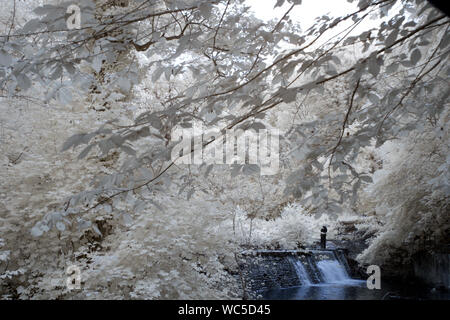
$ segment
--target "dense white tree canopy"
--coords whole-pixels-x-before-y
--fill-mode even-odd
[[[288,248],[313,242],[317,226],[326,223],[337,228],[343,220],[352,220],[360,236],[368,240],[369,246],[360,256],[361,263],[397,264],[408,260],[417,250],[449,243],[449,94],[450,18],[424,0],[351,0],[354,10],[342,16],[318,15],[313,25],[304,31],[291,15],[293,9],[303,4],[301,0],[276,0],[272,4],[285,10],[281,18],[264,21],[256,18],[245,0],[76,0],[81,24],[72,29],[75,11],[66,10],[75,1],[10,1],[1,17],[0,51],[1,141],[2,154],[0,220],[0,275],[5,296],[30,297],[65,297],[72,294],[51,279],[62,278],[65,264],[82,264],[85,277],[85,297],[172,298],[239,297],[240,291],[234,252],[248,246]],[[260,168],[253,164],[213,165],[180,165],[170,156],[177,141],[171,137],[175,129],[197,125],[225,129],[278,129],[280,133],[280,171],[274,175],[260,175]]]

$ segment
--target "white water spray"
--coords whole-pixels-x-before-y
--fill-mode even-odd
[[[300,260],[292,257],[289,257],[289,261],[291,262],[295,269],[297,275],[303,287],[304,286],[311,286],[312,284],[312,282],[310,278],[308,273]]]

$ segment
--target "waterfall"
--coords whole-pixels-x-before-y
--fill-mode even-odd
[[[298,258],[296,259],[292,257],[289,257],[289,260],[292,264],[300,281],[300,283],[304,286],[311,286],[312,283],[308,273],[305,268],[302,262]]]
[[[316,300],[326,300],[379,299],[383,298],[386,292],[378,290],[368,290],[366,281],[364,280],[351,278],[351,270],[349,267],[345,253],[339,251],[339,249],[333,250],[308,250],[308,252],[282,252],[278,251],[273,253],[278,260],[276,264],[272,259],[263,267],[258,268],[255,279],[260,283],[259,288],[264,288],[257,293],[265,299],[277,299]]]
[[[352,279],[349,276],[343,265],[337,260],[322,260],[317,263],[317,266],[322,276],[325,283],[340,283],[347,282]]]
[[[348,265],[345,256],[339,256],[339,254],[334,251],[326,250],[315,251],[303,261],[298,257],[294,257],[292,256],[288,258],[293,267],[301,285],[307,287],[315,286],[334,285],[336,284],[348,286],[357,286],[362,285],[364,281],[351,278],[347,270]]]

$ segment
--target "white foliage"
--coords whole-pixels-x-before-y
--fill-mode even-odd
[[[397,254],[399,261],[408,261],[411,255],[425,248],[424,243],[434,246],[445,243],[450,224],[448,212],[448,165],[447,161],[449,150],[448,137],[436,136],[433,130],[420,134],[415,134],[399,143],[387,143],[379,152],[383,153],[384,162],[383,169],[377,171],[374,175],[374,184],[367,188],[365,197],[366,211],[372,207],[381,223],[370,227],[376,231],[377,237],[371,242],[369,247],[358,257],[361,261],[369,263],[387,263]],[[398,255],[399,250],[402,255]]]

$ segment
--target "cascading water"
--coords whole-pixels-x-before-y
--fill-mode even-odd
[[[301,259],[296,259],[292,257],[289,257],[289,260],[292,264],[300,281],[300,283],[304,286],[311,286],[312,284],[310,277],[303,264],[300,260]]]
[[[360,283],[361,281],[353,279],[349,276],[345,266],[339,258],[332,252],[317,251],[313,253],[313,256],[309,257],[303,262],[300,258],[294,257],[289,257],[290,262],[294,268],[297,276],[302,286],[324,285],[329,284],[354,285]]]
[[[345,257],[338,257],[333,250],[316,250],[311,251],[311,255],[304,258],[290,256],[288,259],[293,267],[301,285],[296,287],[276,289],[267,291],[264,296],[268,299],[298,299],[302,300],[307,299],[319,300],[326,299],[344,299],[362,296],[362,294],[367,294],[368,289],[364,287],[365,281],[361,280],[352,279],[347,272],[344,261]]]
[[[320,272],[325,283],[348,283],[349,281],[353,281],[349,276],[346,271],[344,265],[340,264],[338,260],[322,260],[317,263],[317,266]]]

